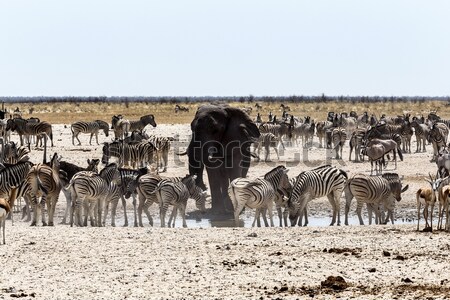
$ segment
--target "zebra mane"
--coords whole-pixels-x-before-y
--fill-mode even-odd
[[[328,168],[333,167],[331,165],[327,164],[328,165],[323,165],[312,169],[309,171],[313,171],[318,170],[325,168]],[[302,173],[304,173],[303,171]]]
[[[398,174],[396,173],[385,173],[381,175],[383,176],[382,177],[388,180],[389,181],[400,181],[400,178]]]
[[[271,176],[273,174],[277,173],[280,169],[285,170],[286,170],[286,167],[284,165],[280,165],[276,167],[265,174],[264,176],[265,180],[266,178]]]

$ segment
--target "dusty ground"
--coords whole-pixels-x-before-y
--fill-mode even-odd
[[[190,203],[188,209],[190,228],[160,229],[156,206],[152,210],[156,227],[136,228],[132,227],[76,228],[58,224],[54,227],[29,227],[16,212],[14,226],[8,221],[6,225],[6,246],[0,246],[2,270],[0,277],[0,298],[20,297],[42,299],[97,299],[200,298],[204,299],[275,298],[366,298],[370,299],[447,298],[450,292],[449,256],[450,252],[449,234],[441,232],[425,233],[415,231],[415,191],[426,184],[423,178],[436,170],[434,163],[430,163],[432,147],[428,146],[427,153],[405,154],[405,160],[398,163],[397,171],[410,186],[396,210],[397,224],[385,226],[358,226],[291,228],[248,228],[254,213],[248,209],[242,217],[247,228],[212,228],[206,217],[201,223],[195,222],[194,204]],[[286,164],[290,170],[288,175],[295,176],[301,171],[326,162],[339,166],[351,175],[357,172],[369,173],[370,163],[348,163],[348,147],[344,149],[344,161],[327,159],[326,150],[313,147],[307,151],[292,146],[281,155],[281,161],[272,163],[253,163],[249,173],[250,177],[262,176],[279,163]],[[71,146],[70,129],[61,125],[55,125],[55,146],[50,152],[57,151],[65,160],[85,165],[87,158],[100,158],[101,146],[88,146],[88,135],[81,136],[82,146]],[[189,125],[163,125],[148,130],[156,135],[173,136],[179,133],[181,142],[173,147],[175,152],[184,150],[189,132]],[[331,208],[326,199],[317,199],[309,205],[310,215],[326,223],[330,221]],[[187,171],[186,157],[178,157],[171,152],[167,175],[184,175]],[[57,220],[61,220],[66,198],[61,194],[57,210]],[[32,153],[32,161],[42,161],[42,151],[34,149]],[[325,282],[328,276],[341,276],[345,282]],[[120,207],[118,226],[122,225],[123,213]],[[132,219],[131,203],[128,203],[128,217]],[[100,135],[101,142],[111,139]],[[386,171],[394,171],[392,162]],[[275,161],[276,155],[272,152],[271,156]]]

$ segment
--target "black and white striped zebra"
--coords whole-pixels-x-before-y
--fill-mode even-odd
[[[257,161],[261,160],[260,159],[260,152],[262,147],[264,147],[265,151],[265,157],[264,161],[266,162],[269,161],[270,149],[271,146],[274,149],[278,159],[279,161],[279,156],[277,146],[280,141],[280,139],[272,133],[261,133],[260,136],[257,141],[254,142],[254,151],[257,152]]]
[[[167,179],[164,179],[159,182],[154,192],[157,198],[160,205],[160,221],[161,227],[165,227],[165,216],[169,205],[173,205],[174,208],[168,222],[168,227],[171,227],[172,223],[172,220],[175,221],[177,210],[181,210],[180,211],[183,221],[183,227],[187,227],[185,216],[185,212],[188,198],[196,192],[195,185],[195,181],[196,175],[188,175],[182,179],[181,182],[173,182]]]
[[[379,224],[385,223],[385,220],[381,220],[379,209],[381,203],[388,211],[388,215],[393,216],[393,210],[395,207],[395,202],[401,200],[401,193],[405,192],[408,188],[409,184],[402,188],[402,183],[397,173],[386,173],[381,176],[369,176],[362,174],[357,174],[351,177],[348,181],[345,191],[346,204],[345,207],[345,224],[348,225],[348,214],[353,197],[355,197],[357,201],[357,207],[356,211],[359,219],[360,225],[364,225],[364,224],[361,214],[362,207],[364,203],[373,204],[375,211],[376,218]]]
[[[107,198],[117,197],[118,188],[113,181],[118,177],[117,164],[112,163],[108,165],[98,173],[90,171],[81,171],[74,175],[66,189],[70,189],[72,200],[70,223],[73,227],[74,212],[76,219],[76,224],[80,226],[87,226],[87,217],[90,217],[92,226],[102,226],[102,212],[104,204]],[[82,218],[81,211],[83,205],[85,210],[84,222],[81,222]],[[97,209],[96,213],[94,218],[94,210]]]
[[[446,146],[449,132],[449,129],[446,124],[440,122],[436,122],[431,124],[427,137],[427,141],[431,143],[433,146],[433,158],[432,162],[436,160],[440,150],[444,147]]]
[[[337,225],[340,225],[340,199],[346,183],[347,178],[347,174],[345,171],[329,165],[325,165],[311,170],[302,172],[298,175],[290,196],[288,202],[289,218],[292,226],[296,225],[298,219],[310,201],[316,198],[327,196],[330,203],[333,209],[333,216],[331,225],[334,225],[337,220]]]
[[[178,105],[179,104],[175,105],[174,111],[175,113],[182,112],[189,112],[189,108],[184,106]]]
[[[265,123],[259,126],[259,129],[260,133],[271,133],[278,137],[282,141],[282,137],[288,134],[290,125],[286,123],[277,124],[273,124]]]
[[[357,128],[352,134],[349,141],[349,149],[350,147],[349,156],[349,161],[351,161],[351,156],[354,149],[355,152],[355,162],[360,162],[358,161],[363,160],[363,156],[361,154],[364,138],[366,134],[366,129],[364,128]]]
[[[63,186],[67,186],[75,174],[81,171],[90,171],[98,173],[98,165],[100,161],[99,159],[87,159],[88,166],[84,168],[69,162],[64,161],[60,161],[60,180]],[[66,225],[67,218],[69,214],[70,209],[72,206],[72,198],[70,193],[70,189],[62,189],[66,199],[66,207],[65,211],[64,216],[61,223]]]
[[[168,157],[170,148],[170,144],[173,140],[173,138],[169,137],[159,137],[152,135],[150,135],[147,140],[149,142],[156,148],[156,157],[158,169],[162,168],[161,172],[165,172],[167,171],[168,161]]]
[[[344,145],[347,138],[347,132],[345,128],[341,127],[335,127],[331,132],[331,136],[333,147],[334,152],[335,150],[335,158],[338,159],[342,159],[342,153]]]
[[[267,209],[269,213],[270,226],[274,226],[272,213],[273,205],[276,197],[276,193],[279,189],[287,196],[291,186],[287,174],[288,170],[283,166],[278,166],[264,175],[264,179],[251,180],[246,178],[237,178],[232,181],[228,189],[228,194],[232,202],[234,209],[235,225],[239,226],[239,216],[241,212],[246,206],[250,208],[257,209],[255,217],[258,223],[258,227],[260,226],[259,215],[261,209]],[[264,222],[266,227],[269,226],[264,212],[263,215]]]
[[[416,143],[417,149],[416,147],[416,152],[421,152],[422,148],[422,152],[426,152],[426,141],[429,130],[428,126],[415,120],[411,121],[411,125],[414,129],[414,133],[416,138]]]
[[[11,141],[10,142],[5,144],[4,148],[3,159],[4,162],[10,164],[15,164],[21,161],[28,161],[30,157],[29,158],[30,151],[27,147],[23,146],[17,146],[16,142]]]
[[[30,141],[30,136],[36,136],[37,138],[36,143],[36,147],[42,146],[42,136],[45,135],[49,137],[51,141],[51,145],[53,148],[53,141],[52,126],[49,122],[44,121],[37,123],[30,123],[26,120],[21,118],[12,119],[8,120],[8,125],[9,129],[18,133],[20,138],[21,146],[23,146],[23,136],[25,136],[28,144]]]
[[[128,226],[128,219],[126,207],[126,198],[133,197],[134,216],[135,224],[137,219],[136,204],[136,200],[135,193],[127,193],[127,189],[130,183],[131,182],[137,179],[138,176],[141,176],[146,174],[148,170],[147,168],[136,169],[129,169],[119,168],[118,171],[120,179],[118,186],[120,189],[120,196],[122,204],[124,211],[124,227]],[[111,202],[111,226],[115,227],[115,221],[116,211],[118,203],[119,198],[115,197],[106,201],[105,212],[103,219],[103,223],[104,225],[108,212],[109,205]]]
[[[55,152],[51,160],[50,165],[40,164],[34,165],[30,170],[27,176],[27,182],[30,187],[31,202],[33,209],[33,218],[31,226],[36,226],[40,215],[42,212],[42,222],[43,226],[47,226],[45,219],[44,209],[47,205],[48,221],[48,226],[54,226],[54,215],[56,206],[61,188],[61,185],[59,175],[59,158]],[[41,197],[40,201],[37,199]]]
[[[0,198],[5,198],[9,199],[11,194],[11,190],[20,186],[24,182],[26,178],[28,173],[33,165],[30,161],[18,162],[20,163],[9,165],[11,164],[0,164]]]
[[[324,146],[324,142],[326,139],[326,131],[330,129],[332,126],[333,125],[332,122],[328,121],[321,121],[316,124],[316,134],[319,138],[320,148],[326,147]]]
[[[120,167],[125,165],[130,166],[134,168],[139,167],[144,167],[147,163],[152,163],[157,152],[157,149],[153,143],[149,141],[145,141],[133,144],[125,144],[118,140],[111,143],[104,143],[102,150],[102,163],[108,164],[111,157],[117,157]]]
[[[98,146],[98,133],[101,128],[107,138],[109,135],[109,124],[104,121],[100,120],[96,120],[92,122],[78,121],[76,122],[71,125],[72,137],[72,144],[75,145],[74,141],[76,137],[78,141],[78,145],[81,145],[81,142],[78,137],[80,133],[85,133],[90,134],[90,137],[89,144],[92,145],[92,139],[95,134],[97,144]]]
[[[130,131],[138,130],[142,130],[145,127],[150,124],[152,127],[156,127],[157,125],[155,121],[153,113],[148,115],[143,116],[138,120],[130,120]]]
[[[111,129],[113,129],[115,135],[115,139],[123,139],[127,137],[129,132],[131,131],[131,123],[128,119],[124,119],[122,115],[114,115],[112,118]]]
[[[411,153],[411,139],[414,132],[411,124],[408,120],[405,120],[401,125],[401,130],[400,134],[402,139],[402,151],[405,153]]]

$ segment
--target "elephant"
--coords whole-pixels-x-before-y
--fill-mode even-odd
[[[206,167],[209,182],[212,201],[212,214],[221,215],[225,216],[232,213],[233,207],[228,195],[228,190],[229,182],[239,177],[246,177],[251,161],[250,145],[259,138],[260,134],[259,130],[255,124],[244,111],[224,104],[206,104],[199,107],[191,124],[192,138],[186,153],[189,159],[189,171],[190,175],[197,175],[196,184],[205,191],[206,187],[203,180],[203,171]]]

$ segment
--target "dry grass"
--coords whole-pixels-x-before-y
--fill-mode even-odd
[[[100,119],[109,122],[114,114],[122,114],[127,118],[131,120],[137,119],[141,116],[147,114],[154,114],[157,123],[174,124],[190,123],[192,120],[197,109],[202,103],[181,104],[189,108],[189,112],[174,113],[174,104],[130,102],[128,105],[124,103],[113,103],[109,102],[95,103],[84,102],[74,103],[56,103],[43,102],[41,103],[27,103],[13,104],[7,107],[11,111],[18,106],[23,113],[23,117],[27,118],[31,116],[34,116],[52,123],[68,124],[81,120],[91,120]],[[411,102],[372,102],[356,103],[345,101],[341,102],[314,103],[284,103],[291,108],[291,114],[298,116],[304,116],[308,115],[317,120],[324,120],[328,111],[340,112],[353,110],[359,113],[366,111],[370,113],[375,113],[378,117],[383,113],[390,115],[397,115],[405,112],[409,112],[413,115],[426,115],[433,110],[438,110],[438,114],[445,118],[450,117],[450,107],[443,102],[435,101]],[[263,108],[259,112],[265,121],[270,111],[279,117],[281,117],[280,102],[275,102],[271,103],[261,103]],[[254,120],[256,113],[255,104],[234,102],[229,104],[234,107],[252,107],[253,109],[251,116]],[[30,115],[30,108],[32,112]]]

